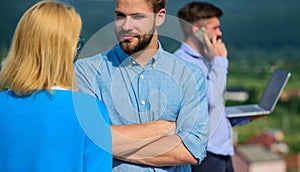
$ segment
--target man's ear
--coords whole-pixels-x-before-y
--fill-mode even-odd
[[[159,10],[157,14],[156,15],[156,25],[157,27],[162,25],[164,23],[166,15],[166,9],[164,8],[160,10]]]
[[[192,26],[192,32],[195,33],[200,29],[200,27],[193,25]]]

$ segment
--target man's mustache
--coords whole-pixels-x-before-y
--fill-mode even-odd
[[[129,36],[138,37],[142,35],[137,33],[125,31],[121,31],[120,33],[119,31],[119,35],[125,35]]]

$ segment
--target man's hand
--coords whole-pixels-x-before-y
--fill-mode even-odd
[[[216,51],[218,56],[224,57],[227,58],[228,54],[228,53],[225,43],[220,39],[213,38],[212,43],[212,44],[214,47]]]
[[[225,44],[221,39],[217,39],[217,37],[213,35],[212,42],[208,37],[206,33],[204,35],[203,33],[205,44],[204,42],[202,53],[201,53],[204,57],[208,59],[212,59],[217,56],[219,56],[227,58],[228,52]]]

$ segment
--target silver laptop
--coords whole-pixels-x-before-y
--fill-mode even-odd
[[[245,116],[264,115],[269,114],[273,111],[282,92],[291,74],[288,72],[277,69],[278,70],[275,70],[271,78],[268,83],[267,87],[266,87],[260,100],[258,104],[244,105],[230,106],[226,106],[225,112],[226,110],[227,117],[240,117]]]

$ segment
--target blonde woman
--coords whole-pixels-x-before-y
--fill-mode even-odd
[[[111,171],[112,166],[111,143],[111,137],[108,114],[103,103],[85,94],[76,91],[76,86],[73,85],[74,80],[73,59],[76,53],[77,44],[81,29],[81,19],[73,7],[57,2],[44,2],[36,4],[26,11],[18,23],[7,59],[0,74],[0,86],[7,90],[0,93],[0,165],[1,171],[39,171],[43,172],[48,171],[55,172],[62,171],[66,172],[93,171]],[[82,114],[93,102],[97,107],[99,117],[96,122],[101,126],[96,138],[90,139],[85,131],[81,126],[89,122]],[[88,115],[94,112],[90,108],[86,117],[93,117]]]

